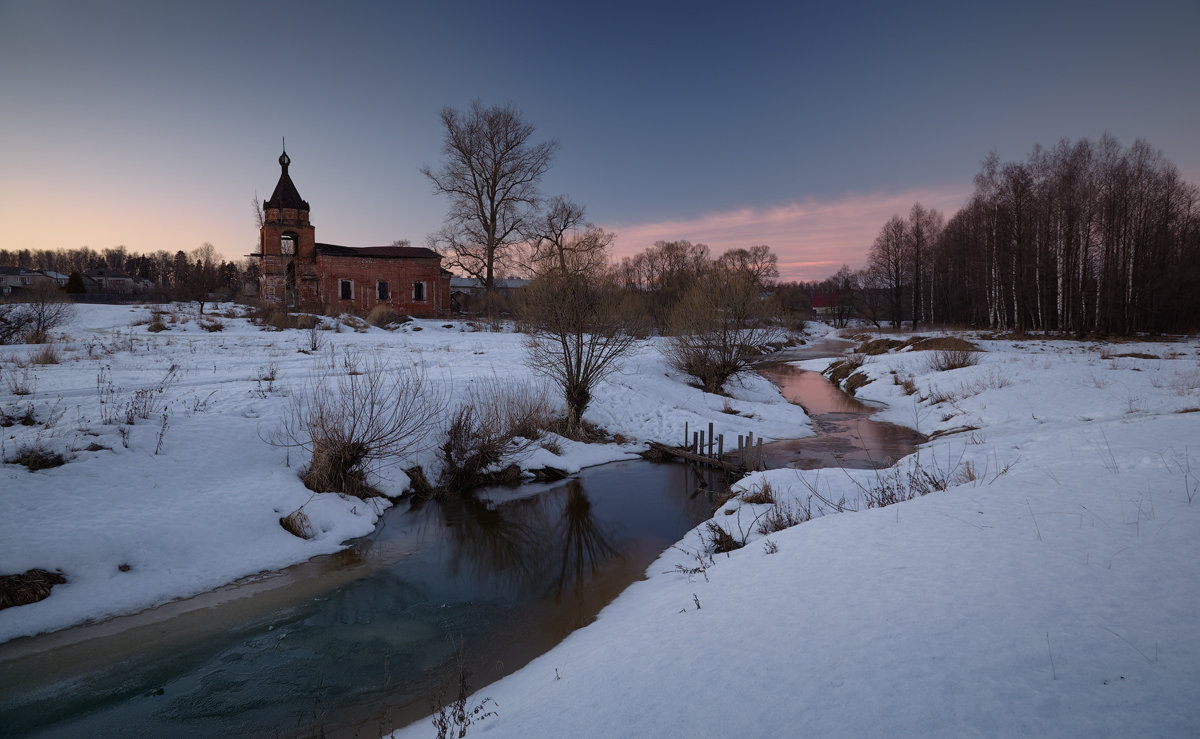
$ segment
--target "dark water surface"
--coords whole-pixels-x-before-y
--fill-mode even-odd
[[[261,582],[239,585],[146,613],[0,645],[0,734],[7,736],[127,736],[374,735],[425,716],[440,691],[453,699],[458,677],[456,655],[461,646],[476,687],[516,670],[595,617],[596,613],[642,574],[655,558],[711,513],[713,481],[685,466],[633,461],[595,467],[564,483],[485,491],[479,500],[410,509],[406,503],[388,511],[376,532],[347,551],[291,568]]]

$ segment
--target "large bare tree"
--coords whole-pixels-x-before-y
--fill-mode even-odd
[[[425,165],[420,171],[432,181],[434,192],[448,196],[450,204],[443,229],[430,237],[430,244],[450,259],[449,264],[481,280],[489,296],[493,288],[497,263],[506,247],[520,240],[520,230],[530,219],[539,201],[538,183],[548,168],[558,145],[554,140],[536,144],[531,141],[535,129],[510,105],[485,107],[476,99],[466,112],[446,106],[440,116],[445,132],[443,145],[444,163],[437,171]]]

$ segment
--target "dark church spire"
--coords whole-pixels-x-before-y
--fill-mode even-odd
[[[309,204],[301,198],[287,171],[291,161],[284,148],[278,160],[281,167],[281,174],[278,182],[270,199],[264,203],[264,209],[276,208],[281,209],[294,209],[306,211],[310,210]]]

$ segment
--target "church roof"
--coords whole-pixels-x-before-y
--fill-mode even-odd
[[[401,246],[351,247],[321,243],[316,243],[316,250],[318,254],[326,256],[360,257],[390,259],[411,258],[438,258],[442,257],[436,251],[423,247]]]
[[[301,198],[288,173],[288,167],[291,161],[285,150],[278,159],[281,166],[281,176],[269,200],[265,201],[264,208],[282,208],[310,210],[309,204]]]

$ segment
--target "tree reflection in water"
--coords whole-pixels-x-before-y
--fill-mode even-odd
[[[612,541],[612,537],[592,514],[591,503],[578,480],[572,478],[566,486],[566,500],[561,517],[560,532],[561,563],[556,581],[555,594],[556,601],[560,600],[567,582],[573,579],[573,593],[576,598],[582,597],[584,586],[590,576],[596,575],[603,563],[620,554]]]
[[[609,527],[604,526],[593,514],[592,505],[579,479],[571,479],[565,484],[533,497],[496,503],[471,495],[449,498],[438,502],[453,547],[447,564],[451,578],[467,571],[477,579],[498,587],[511,587],[530,594],[553,592],[556,603],[568,590],[578,599],[587,583],[607,561],[620,556]]]

